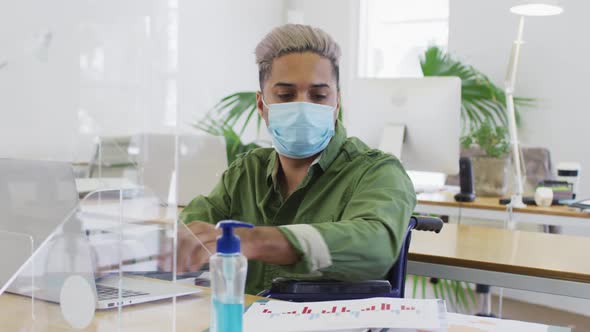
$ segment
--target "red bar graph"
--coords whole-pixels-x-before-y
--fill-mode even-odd
[[[385,303],[376,303],[364,308],[360,308],[351,310],[346,306],[332,306],[328,308],[321,310],[321,314],[327,315],[331,314],[335,314],[339,315],[342,313],[349,313],[357,315],[361,312],[380,311],[392,311],[391,304]],[[272,311],[267,308],[263,309],[262,313],[271,315],[271,317],[283,315],[295,315],[299,316],[300,314],[307,315],[320,315],[320,313],[312,314],[312,309],[308,306],[304,306],[301,312],[297,310],[273,314]],[[415,310],[415,306],[400,305],[399,310],[402,311],[406,311]]]

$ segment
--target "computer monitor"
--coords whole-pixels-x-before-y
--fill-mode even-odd
[[[412,171],[439,172],[449,175],[459,173],[460,143],[461,81],[458,77],[425,77],[423,78],[376,79],[358,79],[350,83],[350,90],[353,95],[345,100],[344,108],[348,121],[347,129],[350,136],[357,136],[373,148],[379,148],[400,158],[405,168]],[[401,145],[401,157],[399,154]]]

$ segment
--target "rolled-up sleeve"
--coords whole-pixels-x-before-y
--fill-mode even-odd
[[[399,255],[401,244],[416,203],[416,197],[412,183],[397,159],[391,156],[383,155],[369,167],[361,176],[352,195],[343,212],[341,220],[334,222],[317,223],[305,225],[290,225],[279,228],[301,257],[300,262],[288,267],[289,272],[303,274],[320,271],[323,277],[341,280],[359,280],[384,278]]]

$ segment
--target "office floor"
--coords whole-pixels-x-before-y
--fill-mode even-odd
[[[539,305],[504,298],[503,305],[503,318],[541,323],[560,326],[571,327],[573,332],[590,331],[590,317],[559,310]],[[497,308],[498,304],[498,297],[494,296],[492,301],[493,305],[492,308]]]

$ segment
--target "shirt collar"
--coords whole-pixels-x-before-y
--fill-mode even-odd
[[[340,121],[337,121],[334,135],[328,145],[313,162],[311,166],[318,164],[324,172],[329,167],[336,158],[340,150],[346,139],[346,131]],[[275,185],[277,182],[277,178],[279,162],[277,151],[273,151],[270,155],[268,159],[267,169],[266,173],[267,181],[270,185],[271,180]]]

